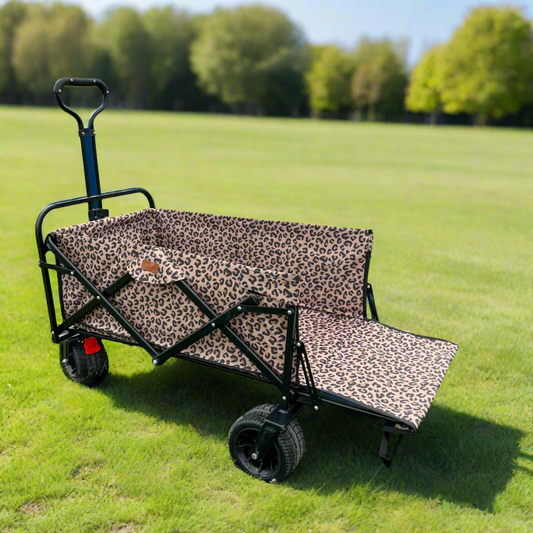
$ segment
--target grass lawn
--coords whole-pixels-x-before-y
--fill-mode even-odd
[[[397,327],[458,342],[460,349],[430,411],[415,436],[404,439],[392,469],[383,468],[378,456],[381,422],[326,405],[317,415],[307,410],[299,416],[309,448],[296,471],[286,483],[268,485],[250,478],[233,467],[226,446],[227,432],[236,418],[256,404],[278,402],[276,391],[267,385],[179,360],[154,369],[147,354],[136,348],[107,342],[112,372],[101,386],[90,390],[66,380],[59,367],[58,347],[51,342],[33,231],[36,216],[45,204],[85,193],[76,122],[58,109],[0,109],[0,531],[83,532],[278,532],[533,531],[533,132],[224,117],[157,113],[107,111],[96,120],[103,190],[142,186],[151,190],[159,207],[241,216],[374,229],[375,239],[370,279],[374,286],[381,321]],[[46,230],[86,221],[85,208],[74,208],[51,215]],[[141,196],[108,201],[113,215],[144,208]]]

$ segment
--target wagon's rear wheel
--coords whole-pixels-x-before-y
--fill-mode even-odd
[[[232,425],[228,437],[228,444],[231,456],[236,466],[252,476],[267,482],[280,482],[287,478],[296,468],[305,450],[305,445],[302,428],[295,417],[280,434],[273,445],[261,461],[255,460],[251,457],[251,449],[270,412],[275,409],[275,405],[262,405],[254,408],[243,415]]]
[[[65,341],[60,344],[60,361],[61,367],[66,377],[71,380],[85,385],[91,387],[99,383],[104,379],[108,372],[109,364],[107,353],[101,341],[93,337],[86,338],[72,339]]]

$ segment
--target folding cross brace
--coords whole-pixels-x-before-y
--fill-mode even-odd
[[[70,328],[93,309],[100,305],[106,309],[134,340],[150,354],[154,365],[161,365],[170,358],[177,356],[187,348],[202,338],[218,330],[230,340],[259,370],[263,376],[281,390],[283,400],[278,408],[287,413],[297,404],[298,393],[292,390],[293,357],[296,350],[297,364],[301,363],[309,396],[314,409],[318,410],[319,400],[305,348],[302,342],[297,339],[297,321],[298,311],[297,307],[283,308],[275,308],[259,305],[259,297],[252,293],[226,311],[217,315],[184,280],[173,282],[196,306],[208,318],[208,322],[169,348],[159,351],[140,334],[120,313],[109,301],[109,297],[134,279],[127,272],[103,291],[99,291],[59,249],[49,237],[45,243],[47,248],[53,252],[61,266],[39,261],[39,266],[44,270],[54,270],[61,274],[74,276],[94,298],[63,322],[53,327],[52,334],[56,342],[65,341],[75,334]],[[283,374],[280,378],[228,325],[232,319],[243,313],[254,313],[287,315],[287,330]]]

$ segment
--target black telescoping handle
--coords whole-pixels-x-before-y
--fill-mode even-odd
[[[70,78],[66,77],[58,80],[56,82],[53,89],[53,93],[57,94],[61,94],[62,90],[65,86],[82,87],[90,87],[95,86],[99,88],[103,95],[109,95],[109,90],[106,84],[102,80],[93,78]]]
[[[107,104],[109,94],[109,90],[106,84],[101,80],[93,78],[74,78],[66,77],[58,80],[54,85],[53,92],[58,104],[61,109],[75,118],[77,122],[81,144],[87,193],[87,197],[93,198],[89,203],[89,219],[103,218],[108,215],[108,211],[103,209],[102,205],[100,181],[95,140],[94,121],[97,115],[104,110]],[[82,87],[98,87],[102,94],[102,102],[100,106],[91,113],[86,128],[80,116],[63,102],[62,95],[62,91],[65,86]]]
[[[61,96],[62,90],[65,86],[82,87],[98,87],[103,95],[103,99],[101,104],[91,115],[88,121],[87,130],[93,130],[94,122],[95,119],[98,114],[105,109],[109,94],[109,90],[107,86],[102,80],[94,78],[74,78],[66,77],[58,80],[56,82],[53,89],[57,102],[60,108],[75,118],[78,124],[78,127],[80,131],[85,129],[81,117],[64,103]]]

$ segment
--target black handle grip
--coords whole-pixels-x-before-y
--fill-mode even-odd
[[[54,86],[53,91],[59,107],[76,119],[80,131],[84,129],[83,121],[82,120],[77,113],[64,104],[61,95],[63,87],[67,86],[82,87],[89,87],[94,86],[99,88],[102,93],[103,97],[102,103],[91,115],[88,122],[88,129],[92,130],[94,125],[94,120],[99,113],[105,109],[108,100],[109,90],[106,84],[101,79],[87,78],[62,78],[57,80]]]
[[[57,94],[61,94],[62,90],[65,86],[82,87],[88,87],[95,86],[99,88],[103,95],[109,95],[109,90],[107,86],[103,81],[99,79],[89,78],[62,78],[57,80],[55,84],[53,89],[53,93]]]

